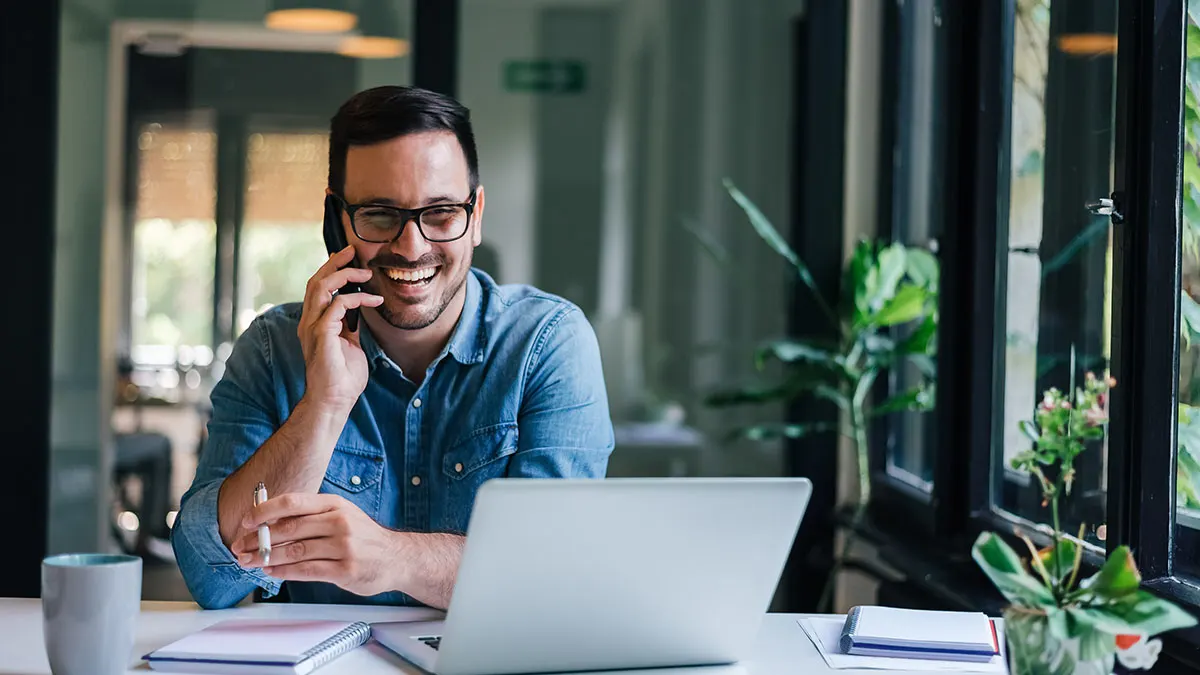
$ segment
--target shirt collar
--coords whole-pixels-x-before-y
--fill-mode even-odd
[[[483,317],[484,309],[482,284],[472,268],[468,273],[466,281],[466,295],[461,315],[447,344],[435,362],[448,354],[464,365],[478,363],[483,360],[485,346],[487,342],[486,325]],[[367,358],[370,370],[374,371],[380,364],[390,364],[400,369],[383,351],[374,338],[365,322],[360,322],[360,344]]]

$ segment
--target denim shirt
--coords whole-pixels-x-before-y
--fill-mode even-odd
[[[405,531],[465,533],[475,496],[483,481],[498,477],[604,477],[614,441],[596,335],[580,309],[566,301],[524,285],[499,286],[481,270],[470,270],[463,313],[447,345],[429,367],[421,384],[416,386],[377,345],[363,321],[359,338],[370,367],[369,379],[334,448],[319,492],[342,495],[386,528]],[[301,304],[274,307],[257,318],[236,342],[224,375],[211,394],[213,413],[194,481],[184,496],[172,533],[173,548],[187,586],[198,603],[207,609],[233,606],[259,586],[267,598],[278,593],[282,582],[256,569],[243,569],[220,538],[217,521],[218,492],[224,479],[240,467],[286,420],[305,392],[305,364],[297,335]],[[394,591],[364,598],[327,583],[288,581],[288,596],[294,602],[418,604],[407,595]]]

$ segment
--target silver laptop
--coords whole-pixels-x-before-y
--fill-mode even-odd
[[[383,645],[424,670],[439,675],[484,675],[734,664],[746,658],[771,601],[811,493],[811,483],[805,478],[631,479],[494,479],[484,484],[477,495],[452,600],[443,622],[374,623],[373,636]]]

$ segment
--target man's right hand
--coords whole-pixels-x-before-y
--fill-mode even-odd
[[[308,281],[298,333],[306,365],[306,400],[329,412],[347,415],[365,388],[369,372],[366,357],[360,346],[358,332],[348,332],[342,323],[348,309],[363,307],[376,307],[384,303],[381,296],[365,293],[333,294],[348,283],[364,283],[372,277],[371,270],[345,266],[354,260],[354,248],[349,246],[330,257]]]

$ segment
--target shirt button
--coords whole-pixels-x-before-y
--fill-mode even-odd
[[[351,484],[356,486],[361,484],[362,481],[360,476],[355,475],[350,478]]]
[[[416,486],[420,486],[421,481],[420,477],[414,475],[411,480],[412,485]]]
[[[420,408],[422,404],[422,403],[421,399],[417,398],[415,398],[412,403],[413,407],[416,408]]]
[[[454,467],[454,469],[457,473],[461,473],[462,472],[464,467],[462,463],[456,463]]]

